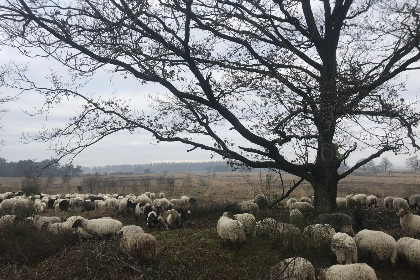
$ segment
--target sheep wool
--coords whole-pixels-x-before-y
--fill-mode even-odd
[[[277,228],[277,221],[272,218],[264,218],[263,220],[256,222],[256,235],[260,237],[267,238],[275,237],[277,234],[278,229]]]
[[[255,230],[256,220],[254,216],[252,214],[248,213],[244,213],[242,214],[238,214],[234,215],[235,218],[243,224],[245,233],[246,235],[250,235],[254,236],[255,234]]]
[[[135,235],[140,233],[144,233],[144,231],[140,226],[134,225],[126,225],[128,226],[123,226],[119,232],[116,234],[120,236]]]
[[[378,198],[374,195],[371,195],[367,197],[367,200],[366,205],[369,207],[373,207],[373,206],[377,207],[377,202]]]
[[[336,255],[337,261],[340,264],[349,264],[356,263],[357,261],[357,249],[356,244],[353,238],[347,234],[345,233],[338,232],[333,235],[331,242],[331,248],[332,252]]]
[[[409,205],[411,209],[420,209],[420,194],[413,194],[413,195],[409,197]]]
[[[320,275],[320,280],[338,280],[336,279],[345,280],[353,280],[357,279],[370,280],[377,280],[376,274],[373,268],[364,263],[358,263],[356,264],[334,265],[327,269],[321,270]]]
[[[342,197],[337,197],[336,199],[336,203],[338,208],[346,208],[347,206],[347,199]]]
[[[295,225],[297,226],[301,226],[303,223],[303,215],[301,211],[297,209],[294,209],[290,211],[289,218],[290,223]]]
[[[420,237],[420,216],[412,214],[410,210],[408,210],[400,209],[397,215],[400,217],[400,224],[405,233],[406,233],[411,236],[416,237]]]
[[[412,238],[406,237],[402,237],[404,238],[400,238],[397,242],[397,257],[405,261],[409,264],[411,268],[415,269],[420,270],[420,240]]]
[[[390,196],[388,196],[384,198],[384,207],[387,208],[391,208],[393,207],[393,203],[394,197]]]
[[[244,227],[242,223],[234,218],[234,216],[229,212],[224,212],[222,217],[219,218],[217,225],[217,233],[222,240],[231,242],[232,243],[240,244],[245,242],[246,238]]]
[[[314,206],[311,204],[307,202],[296,202],[292,204],[287,207],[291,210],[296,209],[300,210],[302,212],[306,212],[304,213],[311,212],[313,209],[314,211]]]
[[[155,259],[156,255],[156,251],[157,243],[156,239],[153,235],[146,233],[138,233],[136,234],[127,234],[122,237],[120,241],[120,247],[123,252],[134,257],[137,257],[145,261],[151,261]]]
[[[367,202],[367,196],[364,194],[357,194],[353,196],[353,198],[356,202],[358,206],[366,206]]]
[[[395,239],[391,236],[381,231],[363,230],[358,232],[354,238],[358,250],[359,256],[363,256],[368,257],[369,255],[373,262],[378,263],[384,263],[389,262],[394,266],[396,258],[397,252],[397,247]]]
[[[171,210],[165,211],[160,218],[163,222],[164,226],[165,224],[166,229],[177,229],[181,228],[182,224],[181,216],[176,210],[172,209]]]
[[[314,267],[307,259],[300,257],[292,257],[294,258],[289,258],[282,261],[278,264],[272,267],[270,271],[270,280],[281,280],[285,279],[304,280],[315,280],[315,271]]]
[[[242,212],[245,213],[249,213],[253,215],[255,216],[253,217],[257,217],[257,216],[259,212],[259,205],[252,201],[244,201],[240,203],[239,202],[239,206]]]
[[[303,235],[308,245],[312,246],[316,248],[327,246],[330,247],[331,241],[333,237],[334,234],[336,233],[334,229],[328,224],[313,224],[315,225],[310,225],[304,228]]]

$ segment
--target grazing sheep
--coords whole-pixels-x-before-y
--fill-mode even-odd
[[[155,259],[156,255],[156,251],[157,243],[156,239],[153,235],[146,233],[138,233],[134,234],[124,234],[120,241],[120,247],[123,252],[131,256],[140,258],[145,261],[151,261]]]
[[[118,210],[121,213],[123,213],[127,211],[127,204],[128,198],[124,198],[119,201]]]
[[[155,193],[150,193],[149,197],[151,198],[149,199],[153,199],[151,200],[155,199],[156,196]]]
[[[415,209],[420,209],[420,194],[413,194],[413,195],[409,197],[409,204],[410,208],[414,210]]]
[[[172,229],[177,229],[181,228],[182,224],[181,215],[175,210],[173,209],[165,211],[161,216],[158,217],[158,218],[165,226],[167,230]]]
[[[165,198],[161,198],[163,199],[156,199],[152,202],[152,206],[156,208],[158,213],[162,213],[164,211],[168,210],[171,205],[171,204],[169,200]]]
[[[13,214],[14,212],[14,208],[16,200],[15,198],[7,198],[9,199],[4,199],[0,204],[2,211],[7,214]]]
[[[129,199],[128,199],[126,203],[126,210],[135,212],[136,207],[138,204],[139,203],[133,202]]]
[[[407,200],[403,198],[394,198],[393,203],[393,208],[397,210],[398,212],[401,208],[402,209],[406,210],[409,209],[409,205]]]
[[[314,210],[314,206],[312,204],[305,202],[296,202],[288,206],[289,210],[297,209],[304,213],[306,213],[310,212]]]
[[[72,228],[81,227],[83,231],[90,235],[95,236],[101,237],[110,236],[114,236],[120,231],[122,227],[122,223],[117,220],[108,218],[104,219],[93,219],[89,220],[81,217],[73,223]]]
[[[294,198],[289,198],[286,203],[286,206],[287,208],[291,205],[297,202],[298,201]]]
[[[68,209],[70,204],[68,200],[64,199],[65,200],[61,200],[58,204],[59,209],[62,211],[67,212]]]
[[[300,257],[292,257],[294,258],[289,258],[282,261],[278,264],[270,268],[270,280],[281,280],[285,279],[304,280],[315,280],[315,271],[314,267],[307,259]]]
[[[355,200],[357,205],[360,206],[366,206],[367,202],[367,196],[364,194],[357,194],[353,196],[354,201]]]
[[[390,262],[393,266],[396,260],[397,248],[395,239],[391,236],[381,231],[366,230],[362,230],[354,237],[359,255],[359,256],[363,256],[370,257],[373,262],[378,263],[382,263]]]
[[[412,238],[406,237],[402,237],[404,238],[400,238],[397,242],[397,257],[405,261],[414,269],[420,270],[420,240]]]
[[[299,227],[301,227],[303,224],[303,215],[300,210],[296,209],[294,209],[290,211],[289,218],[290,223],[295,225]]]
[[[222,240],[227,241],[234,244],[241,244],[245,242],[246,238],[246,237],[243,224],[239,221],[235,219],[233,215],[229,212],[224,212],[222,217],[219,218],[217,225],[217,233]]]
[[[137,202],[141,205],[139,206],[143,206],[147,204],[147,203],[152,204],[152,200],[145,194],[143,194],[137,197]]]
[[[277,236],[277,221],[272,218],[264,218],[263,220],[256,222],[256,226],[255,227],[257,236],[265,238],[269,238]]]
[[[254,236],[255,234],[255,229],[256,221],[255,217],[251,214],[247,213],[242,213],[244,214],[238,214],[234,215],[235,219],[239,221],[243,224],[244,230],[246,235],[250,235]]]
[[[185,221],[188,224],[186,225],[190,225],[190,221],[189,221],[191,217],[191,215],[192,215],[190,210],[186,210],[181,208],[176,208],[178,209],[174,209],[180,214],[181,218],[181,228]]]
[[[253,217],[257,217],[257,216],[259,212],[259,205],[252,201],[244,201],[240,203],[239,204],[240,210],[244,213],[249,213],[253,215],[255,216]]]
[[[347,208],[347,199],[342,197],[337,197],[336,200],[337,208]]]
[[[95,210],[95,206],[94,202],[93,202],[89,200],[86,200],[82,202],[81,207],[82,208],[81,212],[87,211],[91,211]]]
[[[384,207],[388,209],[389,208],[393,208],[393,203],[394,197],[390,196],[388,196],[384,198]]]
[[[374,195],[371,195],[367,197],[366,205],[369,207],[377,207],[377,202],[378,198]]]
[[[420,237],[420,216],[412,214],[410,210],[401,209],[397,214],[400,218],[400,224],[405,233],[406,233],[411,236],[416,237]]]
[[[336,279],[345,280],[354,280],[358,279],[369,280],[377,280],[376,274],[373,268],[364,263],[358,263],[356,264],[334,265],[327,269],[321,270],[320,275],[320,280],[338,280]]]
[[[135,235],[140,233],[144,233],[144,231],[140,226],[134,225],[129,225],[127,226],[123,226],[117,234],[117,236],[121,236],[119,237],[130,235]]]
[[[347,208],[351,209],[352,208],[356,207],[358,204],[358,203],[354,198],[354,194],[350,194],[346,196],[346,202]]]
[[[332,237],[336,233],[334,229],[328,224],[313,224],[315,225],[310,225],[304,228],[303,235],[304,238],[308,245],[317,248],[326,246],[330,247]]]
[[[312,200],[311,197],[301,197],[300,202],[306,202],[312,204]]]
[[[329,214],[322,214],[318,216],[314,219],[314,223],[319,224],[328,224],[332,226],[336,232],[343,232],[349,234],[353,234],[352,222],[352,218],[350,216],[343,213],[333,213]]]
[[[346,233],[338,232],[333,235],[331,242],[331,248],[332,252],[336,255],[337,261],[340,264],[347,264],[356,263],[357,261],[357,249],[356,244],[353,238],[347,234]]]
[[[165,195],[162,191],[159,195],[159,198],[164,198],[165,196]]]

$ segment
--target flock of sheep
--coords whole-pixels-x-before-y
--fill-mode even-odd
[[[355,219],[343,213],[322,214],[314,218],[313,224],[305,225],[304,218],[313,213],[312,199],[306,196],[298,200],[292,197],[281,206],[289,211],[289,223],[281,223],[272,218],[257,219],[261,205],[268,205],[267,196],[259,194],[252,200],[240,202],[237,206],[238,213],[224,212],[217,222],[216,229],[218,235],[223,241],[236,245],[238,249],[249,237],[278,238],[289,246],[293,246],[298,242],[305,242],[305,246],[314,250],[322,250],[327,246],[336,257],[338,264],[319,271],[319,279],[340,279],[377,279],[375,272],[370,266],[364,263],[357,263],[358,257],[362,256],[375,263],[381,263],[394,265],[397,257],[406,262],[415,269],[420,269],[420,239],[420,216],[411,213],[420,209],[420,195],[416,194],[407,199],[388,197],[384,199],[384,208],[393,208],[399,217],[401,226],[407,236],[397,241],[387,233],[366,229],[359,230],[354,234]],[[191,213],[188,208],[196,203],[196,199],[182,196],[178,199],[168,200],[162,192],[158,195],[148,192],[137,196],[133,195],[121,196],[116,194],[110,195],[68,194],[62,198],[58,195],[48,195],[44,194],[27,197],[15,193],[7,192],[0,195],[0,211],[7,214],[0,217],[0,228],[14,221],[20,209],[31,206],[39,213],[25,219],[39,228],[44,228],[56,234],[65,231],[74,231],[84,238],[118,236],[121,250],[129,255],[138,257],[147,261],[153,261],[156,257],[157,242],[153,235],[145,232],[139,225],[124,225],[118,220],[108,217],[89,219],[79,216],[71,216],[64,221],[58,216],[40,216],[39,214],[49,208],[57,212],[80,208],[82,213],[96,209],[101,210],[112,208],[122,212],[132,211],[137,219],[143,217],[149,229],[164,228],[168,230],[181,228],[184,222],[188,223]],[[307,259],[297,256],[282,261],[271,268],[270,279],[316,279],[314,266]],[[337,199],[337,208],[375,207],[378,203],[378,197],[357,194]]]
[[[142,215],[147,221],[147,226],[151,229],[162,227],[169,229],[182,228],[183,222],[188,221],[191,212],[186,208],[195,203],[195,199],[183,195],[178,199],[169,200],[164,197],[164,193],[160,193],[158,198],[154,193],[147,192],[139,196],[132,195],[122,196],[114,194],[92,196],[88,194],[66,194],[64,198],[60,198],[60,195],[49,195],[43,194],[26,197],[17,193],[7,192],[0,195],[0,211],[7,214],[0,217],[0,228],[15,221],[16,214],[29,207],[33,207],[38,214],[26,218],[25,221],[32,223],[39,229],[44,228],[49,231],[56,234],[66,231],[75,231],[82,237],[88,239],[110,237],[118,237],[121,250],[129,255],[137,257],[146,261],[152,261],[156,256],[156,238],[151,234],[147,233],[138,225],[129,225],[125,226],[118,220],[108,217],[103,217],[91,219],[87,219],[81,216],[71,216],[63,222],[59,216],[42,216],[38,215],[48,208],[53,209],[57,212],[80,208],[81,212],[90,211],[97,209],[100,211],[109,208],[124,212],[133,212],[138,220]]]
[[[314,224],[304,227],[304,215],[309,215],[314,208],[311,203],[311,198],[303,197],[298,201],[294,198],[290,198],[283,206],[290,211],[289,216],[289,223],[281,223],[271,218],[266,218],[256,222],[255,216],[258,212],[258,201],[262,201],[262,194],[253,201],[246,201],[239,204],[241,210],[249,210],[250,213],[232,215],[229,211],[222,214],[217,224],[217,232],[220,238],[226,242],[238,245],[243,244],[248,236],[259,236],[277,238],[291,242],[292,246],[299,240],[314,250],[324,250],[320,248],[330,248],[335,255],[338,264],[326,269],[320,270],[319,279],[339,279],[343,280],[366,279],[370,280],[377,279],[374,269],[365,263],[357,263],[359,255],[376,264],[386,264],[395,265],[397,257],[406,262],[414,269],[420,270],[420,220],[420,216],[414,215],[412,211],[420,211],[420,194],[415,194],[408,198],[401,198],[385,197],[384,202],[384,208],[394,208],[400,220],[400,224],[406,235],[397,241],[390,235],[384,232],[366,229],[362,229],[354,235],[353,227],[354,217],[341,213],[323,214],[315,217]],[[315,267],[307,259],[297,256],[282,261],[271,269],[270,279],[315,279]],[[374,195],[357,194],[337,199],[338,208],[376,207],[379,199]]]

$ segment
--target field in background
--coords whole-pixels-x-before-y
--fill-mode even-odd
[[[89,192],[93,194],[102,193],[138,194],[148,191],[157,193],[164,192],[167,197],[176,197],[182,194],[219,201],[240,201],[251,198],[258,193],[275,194],[280,195],[288,190],[298,178],[289,174],[279,175],[275,173],[259,172],[224,172],[220,173],[167,173],[97,176],[73,177],[67,186],[61,185],[61,178],[55,178],[48,186],[46,177],[40,179],[40,191],[48,194],[83,193]],[[351,193],[359,193],[374,194],[379,197],[384,197],[388,195],[403,197],[420,192],[420,173],[399,173],[395,172],[369,175],[351,175],[339,182],[338,191],[338,196],[344,196]],[[0,177],[0,192],[20,190],[22,178]],[[290,195],[296,197],[314,195],[311,186],[305,181]],[[78,190],[77,186],[84,186],[83,190]]]

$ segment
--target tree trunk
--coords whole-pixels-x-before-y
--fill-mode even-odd
[[[337,205],[336,204],[337,190],[338,180],[337,178],[338,174],[335,170],[323,169],[325,170],[320,170],[319,174],[314,174],[316,177],[313,183],[312,181],[312,186],[314,190],[314,205],[316,213],[330,213],[336,210]]]

